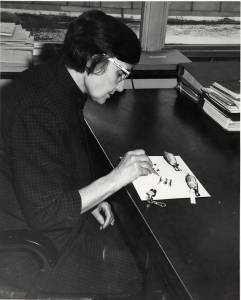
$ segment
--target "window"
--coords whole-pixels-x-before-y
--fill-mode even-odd
[[[208,47],[215,45],[236,46],[235,51],[238,52],[240,41],[240,5],[239,1],[137,1],[87,1],[83,2],[77,1],[1,1],[1,16],[2,20],[10,17],[9,13],[14,13],[14,19],[20,21],[24,28],[31,31],[36,42],[49,42],[60,43],[62,42],[69,23],[72,19],[88,9],[100,9],[120,19],[126,24],[133,29],[137,35],[141,40],[143,51],[159,51],[163,48],[189,49],[193,46],[208,45]]]
[[[76,1],[1,1],[1,17],[2,21],[19,21],[25,29],[30,30],[36,42],[45,42],[49,41],[54,42],[62,42],[64,38],[69,22],[86,10],[91,9],[100,9],[107,13],[119,18],[130,27],[131,27],[139,37],[140,33],[140,28],[142,5],[143,2],[131,2],[127,1],[121,2],[107,2],[97,1],[99,2],[89,1],[84,2]]]
[[[168,9],[168,18],[167,23],[165,44],[192,44],[196,45],[199,44],[203,45],[207,44],[211,45],[218,44],[227,45],[240,43],[240,2],[222,1],[204,1],[174,2],[170,1]]]

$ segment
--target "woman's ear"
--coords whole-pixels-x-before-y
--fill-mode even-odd
[[[92,63],[92,58],[93,57],[89,56],[87,58],[86,64],[86,68],[89,69]]]
[[[98,54],[94,54],[89,58],[87,62],[86,67],[88,73],[101,74],[103,74],[105,71],[108,64],[108,61],[105,56]]]

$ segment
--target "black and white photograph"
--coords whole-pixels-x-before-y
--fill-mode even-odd
[[[21,1],[0,1],[0,299],[87,300],[240,300],[240,36],[240,1]]]

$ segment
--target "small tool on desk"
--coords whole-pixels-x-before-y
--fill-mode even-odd
[[[161,207],[166,207],[166,203],[160,201],[156,201],[152,199],[146,201],[148,202],[146,203],[150,204],[154,204]]]
[[[153,173],[157,175],[159,177],[160,177],[159,173],[153,168],[151,169],[153,169]]]

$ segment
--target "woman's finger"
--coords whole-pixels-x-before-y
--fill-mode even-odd
[[[93,215],[101,226],[100,225],[100,229],[101,229],[105,221],[103,215],[101,214],[99,209],[98,208],[96,209],[92,212]]]
[[[148,172],[148,174],[149,174],[153,173],[153,169],[152,165],[149,164],[149,162],[141,162],[140,165],[141,169],[141,173],[144,172],[146,176],[146,172]]]
[[[109,225],[110,225],[114,218],[111,208],[112,207],[108,204],[110,203],[105,202],[103,203],[102,204],[102,210],[105,215],[105,219],[104,223],[102,227],[104,229]]]

